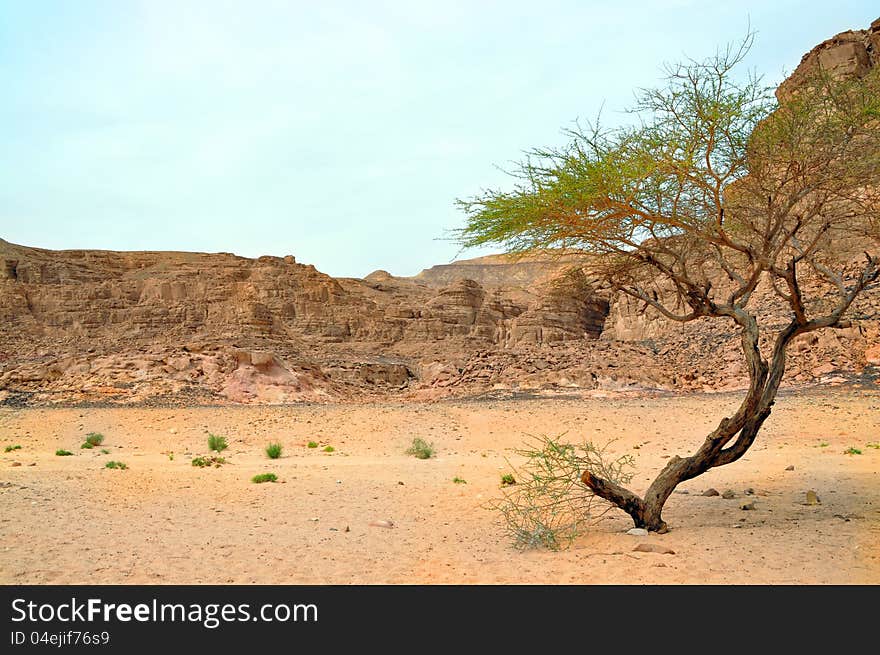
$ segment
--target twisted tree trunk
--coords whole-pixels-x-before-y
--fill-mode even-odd
[[[694,454],[683,458],[676,456],[670,459],[642,497],[621,486],[586,471],[581,476],[582,482],[596,495],[607,500],[629,514],[637,527],[661,533],[666,532],[668,528],[662,517],[662,510],[668,498],[679,484],[702,474],[711,468],[728,464],[740,458],[753,443],[762,425],[769,415],[784,373],[786,348],[794,337],[812,327],[795,320],[778,334],[770,363],[763,358],[758,345],[759,333],[755,318],[737,307],[729,315],[741,326],[742,345],[748,366],[750,381],[749,389],[737,412],[732,416],[724,418]]]

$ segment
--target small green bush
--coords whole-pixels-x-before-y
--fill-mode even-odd
[[[215,456],[209,457],[200,457],[193,458],[192,462],[192,466],[203,468],[213,466],[218,468],[226,462],[225,458]]]
[[[20,445],[7,445],[4,450],[4,452],[8,453],[17,450],[21,449],[23,447]]]
[[[330,453],[334,452],[335,450],[335,448],[333,446],[329,445],[323,449],[323,452]]]
[[[69,456],[73,455],[73,453],[69,451],[62,449],[57,449],[55,453],[56,456]]]
[[[105,463],[105,468],[111,469],[115,469],[124,470],[128,468],[126,464],[122,462],[114,461],[109,461]]]
[[[219,453],[228,448],[228,444],[225,437],[219,435],[209,434],[208,440],[208,444],[209,450]]]
[[[86,443],[90,444],[90,447],[100,446],[104,440],[104,436],[99,433],[93,432],[86,435]]]
[[[880,449],[880,443],[874,442],[870,443],[866,443],[866,447],[874,449]]]
[[[101,452],[102,454],[106,455],[110,453],[111,452],[107,449],[102,449]]]
[[[87,441],[81,445],[81,449],[90,449],[94,448],[94,445]]]
[[[420,438],[414,438],[410,447],[407,449],[406,454],[412,455],[420,459],[430,459],[435,453],[433,445]]]
[[[283,449],[282,444],[275,442],[267,445],[265,449],[266,455],[271,459],[277,459],[281,456]]]
[[[257,484],[267,482],[277,482],[277,476],[273,473],[264,473],[262,474],[256,475],[252,478],[252,482]]]
[[[501,476],[501,484],[504,486],[511,486],[517,484],[515,479],[512,474],[505,474]]]
[[[453,483],[458,484],[467,484],[467,481],[457,476],[453,478]]]
[[[844,452],[844,454],[855,455],[861,455],[862,453],[863,452],[859,449],[854,447],[848,447]]]
[[[307,445],[307,447],[312,449],[317,448],[318,448],[319,444],[317,442],[313,441],[309,441]]]

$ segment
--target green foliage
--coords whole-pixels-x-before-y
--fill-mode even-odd
[[[73,453],[69,451],[62,449],[58,449],[55,453],[56,456],[71,456]]]
[[[502,486],[509,486],[516,485],[517,483],[513,474],[505,474],[501,476],[501,482]]]
[[[623,485],[631,481],[634,458],[631,454],[610,459],[606,454],[607,446],[599,448],[588,442],[580,446],[559,442],[560,437],[532,437],[532,442],[514,452],[524,459],[524,464],[515,470],[519,483],[508,486],[501,500],[489,505],[500,513],[503,526],[517,548],[532,548],[541,546],[554,550],[564,547],[581,534],[612,506],[605,501],[597,498],[580,480],[585,470],[612,483]],[[508,474],[506,478],[514,481],[514,475]]]
[[[335,448],[331,445],[329,445],[324,448],[323,447],[323,452],[330,453],[335,452]]]
[[[173,461],[174,459],[174,454],[173,452],[169,452],[168,455],[169,461]]]
[[[95,448],[93,447],[95,446],[87,441],[81,444],[81,449],[90,449]]]
[[[282,444],[276,442],[275,443],[271,443],[266,446],[265,451],[266,455],[271,459],[276,459],[280,458],[283,450]]]
[[[871,442],[866,444],[866,447],[874,449],[880,449],[880,443],[875,442]]]
[[[457,476],[453,478],[453,483],[458,484],[467,484],[467,481]]]
[[[406,450],[406,454],[411,455],[419,459],[430,459],[435,453],[433,445],[418,437],[413,439],[410,447]]]
[[[15,444],[17,445],[7,445],[4,450],[5,454],[16,450],[20,450],[23,446]]]
[[[863,452],[859,449],[854,447],[848,447],[844,452],[844,454],[853,455],[861,455],[862,453]]]
[[[317,442],[313,441],[309,441],[307,445],[307,448],[314,449],[319,447],[319,445]]]
[[[224,436],[209,434],[208,441],[208,446],[210,451],[216,451],[218,454],[229,447],[226,439]]]
[[[277,482],[277,476],[273,473],[264,473],[256,475],[252,478],[252,482],[254,483]]]
[[[222,465],[226,463],[226,458],[216,456],[206,457],[202,457],[200,456],[192,459],[192,466],[201,468],[214,466],[218,468]]]
[[[826,442],[821,442],[819,445],[820,448],[828,447],[830,445]]]
[[[86,443],[90,444],[90,447],[94,447],[99,446],[103,443],[104,437],[101,433],[91,432],[86,435]]]
[[[110,453],[111,452],[107,449],[102,449],[101,452],[102,454],[106,455]]]
[[[105,463],[105,468],[111,469],[115,469],[124,470],[128,468],[126,464],[122,462],[116,461],[109,461]]]

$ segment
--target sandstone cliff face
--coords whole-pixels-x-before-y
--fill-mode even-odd
[[[801,85],[804,78],[819,66],[834,75],[861,78],[880,61],[880,19],[874,21],[867,30],[851,30],[840,33],[818,45],[805,55],[796,69],[777,89],[776,96],[781,99],[789,95]]]
[[[459,278],[447,285],[433,286],[378,271],[364,280],[332,278],[289,257],[244,258],[225,253],[50,251],[0,242],[0,388],[9,393],[39,393],[48,398],[69,396],[139,398],[187,393],[236,401],[285,402],[296,400],[321,400],[405,389],[416,379],[423,353],[430,358],[439,343],[439,358],[448,362],[452,353],[461,358],[480,348],[511,347],[521,342],[539,346],[555,342],[598,338],[602,329],[605,303],[582,295],[583,290],[557,285],[543,289],[497,286],[485,288],[473,280]]]

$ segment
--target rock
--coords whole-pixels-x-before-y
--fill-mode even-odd
[[[673,493],[684,495],[689,495],[689,491],[687,490],[675,490],[675,492]]]
[[[750,488],[745,489],[744,492],[745,495],[754,495],[756,494],[755,489],[750,487]]]
[[[13,467],[17,467],[22,466],[22,464],[21,462],[15,461],[16,462],[12,462],[11,466]]]
[[[626,531],[626,534],[634,536],[647,536],[649,531],[643,528],[638,528],[634,527]]]
[[[755,501],[751,501],[753,502],[745,503],[741,504],[740,509],[745,511],[754,510],[756,509],[756,505]]]
[[[710,488],[706,490],[700,495],[707,497],[711,497],[718,496],[720,495],[718,491],[714,488]]]
[[[785,468],[786,471],[794,471],[795,469],[794,465],[790,465]]]
[[[729,489],[727,489],[721,495],[723,499],[732,499],[736,498],[736,493]]]
[[[805,495],[805,505],[811,505],[809,506],[821,504],[821,501],[817,494],[814,490],[808,490]]]
[[[389,520],[376,520],[370,522],[369,525],[375,527],[390,528],[394,528],[394,523]]]
[[[675,551],[670,548],[659,544],[648,542],[643,542],[636,545],[632,552],[644,552],[675,555]]]

